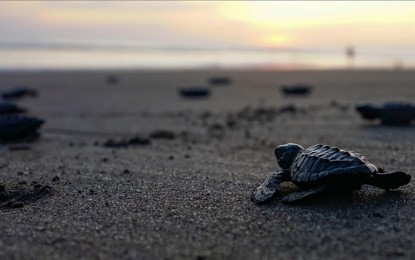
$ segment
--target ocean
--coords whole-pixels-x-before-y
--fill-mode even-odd
[[[390,69],[415,68],[415,52],[405,51],[361,51],[357,50],[353,58],[347,56],[345,50],[340,48],[322,49],[317,50],[297,49],[236,49],[226,48],[220,49],[145,47],[95,46],[79,46],[36,44],[0,44],[0,70],[86,70],[109,69],[177,69],[210,68],[251,68],[284,70],[307,69],[343,69],[347,68],[366,69],[375,68]]]

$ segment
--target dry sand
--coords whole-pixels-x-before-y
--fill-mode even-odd
[[[396,258],[413,259],[415,252],[415,199],[414,182],[391,193],[370,187],[345,195],[327,195],[301,205],[291,206],[282,204],[279,195],[268,204],[258,206],[250,201],[251,191],[277,168],[272,150],[278,143],[295,142],[307,147],[319,142],[363,153],[367,159],[389,171],[399,170],[414,174],[415,152],[415,127],[386,127],[362,121],[353,108],[357,102],[415,101],[415,73],[411,71],[302,71],[283,72],[249,71],[194,71],[55,72],[0,72],[0,88],[23,84],[39,89],[40,95],[35,99],[29,98],[18,102],[33,114],[46,119],[41,138],[27,151],[0,151],[0,181],[10,186],[25,180],[28,185],[34,181],[52,187],[52,193],[21,208],[0,208],[0,259],[69,259],[82,258],[117,259],[307,259],[351,259],[383,259]],[[214,86],[210,98],[203,100],[184,100],[177,95],[178,86],[205,85],[208,78],[214,75],[230,76],[234,82],[229,86]],[[175,139],[151,139],[151,144],[117,149],[102,147],[105,141],[139,134],[144,137],[159,129],[173,131]],[[308,98],[282,97],[278,86],[297,82],[315,85],[313,92]],[[108,84],[105,79],[110,73],[119,76],[119,84]],[[294,185],[287,183],[282,186],[282,195],[297,190]],[[282,107],[293,104],[296,112],[278,112]]]

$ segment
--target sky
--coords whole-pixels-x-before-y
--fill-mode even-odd
[[[407,1],[346,1],[342,2],[316,1],[267,2],[253,1],[238,2],[234,1],[125,1],[0,1],[0,43],[90,43],[106,45],[121,44],[156,47],[231,48],[295,48],[318,49],[343,47],[349,45],[370,49],[411,49],[415,44],[415,2]]]

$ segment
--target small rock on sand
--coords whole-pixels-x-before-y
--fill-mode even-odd
[[[109,139],[105,142],[103,144],[104,147],[113,148],[125,148],[129,146],[146,145],[152,144],[151,143],[150,139],[138,136],[134,136],[136,137],[128,138],[129,139],[125,138],[118,140]]]
[[[152,132],[151,132],[149,136],[153,139],[174,139],[175,137],[175,133],[173,131],[163,130],[157,130]]]
[[[209,96],[210,95],[210,91],[209,88],[203,87],[187,87],[179,89],[179,92],[182,97],[189,98],[205,98]]]

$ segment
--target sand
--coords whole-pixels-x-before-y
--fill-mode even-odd
[[[12,208],[0,208],[0,259],[225,259],[351,259],[384,259],[395,258],[412,259],[415,252],[415,200],[414,181],[396,191],[387,192],[367,186],[350,194],[321,196],[309,202],[293,206],[282,204],[280,197],[298,189],[290,183],[283,183],[281,193],[266,205],[256,205],[249,200],[252,190],[277,169],[272,149],[278,144],[295,142],[307,147],[318,142],[362,153],[372,162],[388,171],[399,170],[414,174],[415,152],[415,127],[387,127],[363,121],[353,108],[357,102],[368,101],[380,104],[387,101],[415,101],[415,73],[411,71],[296,71],[190,70],[178,71],[0,72],[0,85],[2,89],[15,85],[27,85],[39,90],[39,97],[23,99],[19,104],[29,109],[31,114],[45,119],[46,123],[41,130],[42,136],[29,150],[9,151],[1,148],[0,167],[0,182],[6,184],[6,189],[22,185],[28,188],[37,184],[51,188],[51,192]],[[230,76],[233,80],[230,86],[212,86],[212,94],[208,99],[184,100],[176,93],[180,86],[203,86],[211,76]],[[281,84],[308,83],[315,87],[309,97],[283,97],[278,89]],[[151,144],[137,144],[119,148],[103,147],[105,141],[127,139],[137,135],[149,139]],[[167,130],[174,138],[149,138],[155,130]],[[108,75],[117,75],[119,82],[112,85],[105,80]]]

